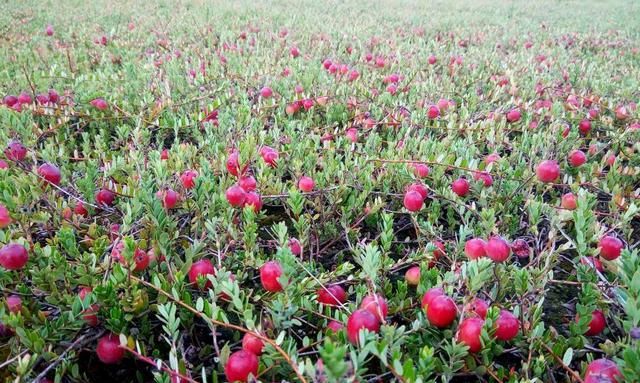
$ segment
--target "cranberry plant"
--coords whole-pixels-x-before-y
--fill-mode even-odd
[[[547,0],[528,3],[451,1],[437,4],[385,2],[374,10],[365,2],[234,2],[229,4],[128,2],[106,9],[94,4],[36,2],[31,0],[12,5],[2,14],[0,138],[0,256],[0,379],[15,382],[154,381],[159,383],[284,381],[313,382],[635,382],[640,375],[640,189],[639,32],[640,7],[620,1],[587,1],[573,8]]]

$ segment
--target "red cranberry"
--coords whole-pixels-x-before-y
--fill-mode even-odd
[[[344,289],[339,285],[332,285],[327,287],[321,287],[317,292],[317,299],[319,303],[329,306],[338,306],[346,301],[346,293]]]
[[[195,187],[195,180],[198,176],[198,172],[194,170],[187,170],[180,175],[180,179],[182,186],[186,189],[191,189]]]
[[[600,251],[600,256],[605,259],[611,261],[617,259],[621,254],[622,250],[624,246],[623,242],[619,239],[610,235],[606,235],[600,239],[599,245]]]
[[[361,330],[365,329],[371,332],[378,333],[380,326],[380,322],[378,318],[368,310],[358,309],[351,314],[347,322],[347,335],[350,342],[357,345],[359,341],[359,334]]]
[[[426,314],[430,324],[439,328],[446,328],[454,321],[457,315],[457,307],[453,299],[445,295],[440,295],[433,298],[427,305]]]
[[[511,251],[511,249],[507,242],[503,238],[496,236],[492,236],[485,244],[484,249],[487,257],[491,259],[495,262],[503,262],[508,259]]]
[[[115,193],[109,190],[105,189],[101,189],[95,196],[96,202],[99,206],[112,206],[115,200]]]
[[[279,263],[275,261],[269,261],[264,264],[260,269],[260,278],[262,285],[264,289],[270,292],[277,292],[282,291],[283,288],[279,281],[280,278],[283,273],[283,269]]]
[[[12,161],[23,161],[26,156],[27,150],[20,142],[16,141],[11,141],[8,145],[4,152],[7,158]]]
[[[484,324],[484,320],[478,317],[465,318],[461,323],[460,323],[456,337],[457,341],[466,345],[469,347],[469,352],[474,353],[481,351],[482,347],[481,336],[481,332]]]
[[[462,197],[466,196],[470,189],[470,186],[468,181],[464,178],[459,178],[453,182],[451,188],[454,193],[459,196]]]
[[[518,333],[520,325],[519,320],[510,312],[506,310],[501,310],[499,316],[495,322],[495,335],[497,339],[504,341],[508,341],[514,338]]]
[[[475,259],[486,256],[485,245],[485,241],[479,238],[472,238],[465,243],[465,253],[469,259]]]
[[[0,229],[5,228],[10,225],[12,221],[9,210],[4,206],[5,205],[0,204]]]
[[[259,356],[263,353],[264,343],[260,338],[250,333],[245,333],[242,342],[242,348],[247,351]]]
[[[224,367],[225,376],[229,382],[247,382],[250,375],[255,377],[258,373],[259,363],[258,357],[253,353],[243,350],[239,350],[230,355]]]
[[[299,180],[298,184],[298,188],[303,192],[310,192],[314,189],[315,185],[315,183],[313,179],[307,176],[302,176]]]
[[[246,194],[244,190],[240,187],[235,184],[227,189],[226,194],[226,198],[230,205],[234,207],[240,207],[244,205],[246,198]]]
[[[386,301],[384,297],[379,294],[370,294],[364,297],[360,305],[360,309],[367,310],[373,314],[382,322],[388,313],[388,306]]]
[[[560,173],[560,168],[557,162],[552,160],[544,160],[537,166],[536,171],[537,178],[542,182],[547,183],[551,183],[555,181],[559,177]]]
[[[29,256],[27,250],[23,245],[15,243],[9,243],[0,248],[0,266],[8,270],[19,270],[23,268],[26,264],[28,260]]]
[[[598,310],[594,310],[592,313],[590,322],[589,323],[587,331],[585,333],[586,336],[594,336],[600,334],[605,329],[606,325],[606,319],[602,311]],[[576,317],[576,322],[580,321],[579,314]]]
[[[105,364],[116,364],[120,362],[124,356],[125,350],[120,347],[120,341],[118,336],[110,333],[111,334],[104,335],[98,342],[96,350],[98,358]]]
[[[250,192],[255,190],[257,186],[257,183],[254,177],[249,175],[250,176],[245,176],[240,178],[238,185],[246,192]]]
[[[206,281],[204,288],[210,288],[212,285],[211,281],[207,279],[207,275],[215,275],[216,271],[213,265],[208,259],[203,259],[193,263],[189,269],[188,276],[190,283],[196,283],[200,276],[205,277]]]

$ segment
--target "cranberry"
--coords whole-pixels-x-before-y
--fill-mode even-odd
[[[506,113],[506,116],[507,122],[512,123],[519,121],[521,118],[521,112],[517,109],[512,109]]]
[[[27,153],[27,149],[20,142],[16,141],[11,141],[8,145],[4,152],[6,156],[9,160],[16,161],[21,161],[25,158]]]
[[[115,198],[115,193],[109,190],[105,189],[100,189],[102,190],[98,191],[95,197],[96,201],[97,204],[101,206],[112,206],[114,202]]]
[[[194,170],[187,170],[180,175],[180,179],[182,186],[186,189],[191,189],[195,187],[195,180],[198,176],[198,172]]]
[[[537,166],[536,171],[537,178],[542,182],[546,183],[550,183],[555,181],[559,177],[560,173],[560,168],[557,162],[552,160],[544,160]]]
[[[588,134],[590,132],[591,128],[591,123],[589,119],[584,119],[580,121],[578,128],[581,134],[584,135]]]
[[[4,206],[5,205],[0,204],[0,229],[5,228],[10,225],[12,221],[9,210]]]
[[[233,185],[227,189],[226,194],[226,198],[230,205],[234,207],[240,207],[244,205],[246,198],[246,193],[242,188],[237,185]]]
[[[260,90],[260,96],[263,98],[270,98],[273,96],[273,92],[271,88],[266,86]]]
[[[302,254],[302,246],[299,240],[295,238],[291,238],[289,241],[288,245],[290,250],[294,255],[299,256]]]
[[[29,258],[27,250],[23,245],[15,243],[10,243],[3,246],[0,250],[0,266],[1,266],[8,270],[19,270],[23,268],[26,264]]]
[[[518,238],[520,239],[516,239],[511,245],[511,248],[515,255],[519,258],[525,258],[529,257],[530,253],[530,249],[528,244],[524,239]]]
[[[472,313],[483,319],[487,318],[486,317],[487,311],[489,307],[488,303],[484,300],[479,298],[475,298],[465,306],[465,311]]]
[[[413,165],[414,169],[414,173],[417,177],[424,178],[428,177],[430,170],[430,168],[425,164],[420,163],[416,163]]]
[[[479,238],[472,238],[465,243],[465,253],[469,259],[475,259],[486,256],[485,245],[485,241]]]
[[[405,274],[405,279],[407,283],[408,284],[412,286],[416,286],[419,284],[420,280],[420,267],[418,266],[413,266],[408,269]]]
[[[588,366],[585,373],[585,383],[605,383],[603,382],[612,383],[617,383],[622,380],[622,375],[617,365],[613,361],[603,358],[597,359],[591,362]]]
[[[98,342],[96,350],[98,358],[105,364],[116,364],[120,362],[124,356],[125,350],[120,347],[120,341],[118,336],[114,334],[110,333],[111,334],[104,335]]]
[[[594,310],[592,313],[590,322],[589,323],[587,331],[585,333],[586,336],[594,336],[599,334],[605,329],[606,325],[606,319],[602,311],[598,310]],[[576,322],[580,321],[579,314],[576,317]]]
[[[80,216],[87,217],[89,212],[88,211],[84,206],[84,205],[82,201],[78,201],[74,207],[74,212],[75,214]]]
[[[269,261],[264,264],[260,269],[260,278],[262,285],[264,289],[270,292],[277,292],[282,291],[283,288],[279,281],[279,279],[283,273],[283,269],[279,263],[275,261]]]
[[[581,257],[580,261],[582,265],[583,264],[591,267],[602,273],[604,270],[602,263],[598,258],[593,257],[589,256],[590,257]]]
[[[146,251],[143,250],[139,248],[135,250],[134,255],[134,261],[135,265],[134,270],[138,272],[143,271],[147,268],[150,262],[150,258]]]
[[[420,193],[416,191],[407,191],[404,196],[403,204],[406,209],[411,212],[415,212],[422,209],[424,203],[424,199]]]
[[[428,290],[423,296],[421,304],[421,307],[426,310],[426,307],[432,302],[434,298],[444,295],[444,291],[442,288],[438,287],[433,287]]]
[[[259,356],[263,353],[264,343],[261,339],[250,333],[245,333],[242,340],[242,348],[247,351]]]
[[[239,350],[230,355],[224,367],[225,376],[229,382],[247,382],[250,375],[255,377],[258,373],[259,363],[258,357],[253,353],[243,350]]]
[[[561,207],[568,210],[574,210],[577,208],[577,204],[576,197],[573,193],[569,192],[569,193],[564,194],[561,199]]]
[[[171,209],[175,207],[180,198],[180,196],[177,192],[172,189],[165,189],[167,190],[157,192],[157,196],[161,199],[163,207],[166,209]]]
[[[621,254],[622,250],[624,246],[623,242],[619,239],[610,235],[606,235],[600,239],[599,244],[600,252],[600,256],[605,259],[611,261],[617,259]]]
[[[19,296],[15,295],[11,295],[6,298],[7,309],[8,307],[9,312],[16,313],[21,311],[22,307],[22,300]]]
[[[586,156],[584,152],[580,150],[574,150],[569,153],[568,161],[569,163],[572,167],[579,167],[585,163],[586,163]]]
[[[440,109],[435,105],[430,105],[427,111],[427,117],[432,120],[438,118],[440,115]]]
[[[484,325],[484,320],[478,317],[465,318],[461,323],[460,323],[456,337],[457,341],[466,345],[469,347],[469,352],[476,353],[481,351],[482,347],[481,336],[481,332]]]
[[[243,172],[240,167],[239,160],[239,154],[238,152],[234,150],[229,156],[226,162],[226,167],[229,173],[235,176],[240,176]]]
[[[498,340],[508,341],[512,339],[517,335],[519,330],[520,324],[517,318],[510,312],[506,310],[501,310],[499,316],[495,322],[495,335]]]
[[[339,332],[340,331],[343,329],[344,329],[344,325],[340,322],[333,320],[329,322],[327,326],[327,331]]]
[[[337,285],[330,285],[332,286],[324,287],[320,288],[317,293],[317,299],[319,303],[329,306],[338,306],[346,301],[346,292],[341,286]]]
[[[245,201],[243,207],[245,207],[249,206],[253,208],[254,212],[257,213],[261,210],[263,205],[262,200],[260,194],[257,193],[253,191],[246,193],[246,196]]]
[[[497,236],[492,236],[485,244],[484,249],[487,257],[491,259],[495,262],[503,262],[508,259],[511,251],[509,244],[502,238]]]
[[[365,329],[371,332],[378,333],[380,326],[380,322],[378,318],[368,310],[358,309],[351,314],[347,322],[347,337],[352,344],[358,344],[359,340],[359,334],[361,330]]]
[[[188,276],[190,283],[197,283],[198,277],[202,276],[206,279],[205,288],[210,288],[212,285],[211,281],[207,279],[207,275],[215,275],[216,271],[213,265],[208,259],[203,259],[193,263],[189,269]]]
[[[98,98],[91,101],[90,100],[90,105],[99,110],[105,110],[109,107],[108,106],[107,102],[103,99],[102,98]]]
[[[55,185],[59,185],[61,178],[61,174],[59,168],[52,164],[48,163],[44,163],[37,170],[38,174],[48,182]]]
[[[385,298],[379,294],[370,294],[364,297],[360,305],[360,309],[363,309],[368,311],[375,315],[380,321],[384,320],[388,313],[388,306]]]
[[[475,180],[479,180],[482,181],[484,187],[490,187],[493,183],[493,179],[490,173],[486,172],[487,171],[483,171],[481,172],[475,172],[473,175]]]
[[[253,176],[244,176],[239,179],[238,185],[246,192],[250,192],[255,190],[257,186],[257,182]]]
[[[426,312],[429,323],[438,328],[446,328],[454,321],[457,315],[457,308],[453,299],[445,295],[440,295],[433,298],[427,306]]]
[[[315,185],[315,183],[313,179],[307,176],[302,176],[299,180],[298,184],[298,188],[303,192],[310,192],[314,189]]]
[[[423,200],[427,198],[428,196],[428,189],[424,184],[420,183],[412,183],[407,189],[407,191],[413,191],[418,192],[421,196]]]
[[[453,182],[451,186],[452,191],[457,195],[461,197],[462,197],[466,196],[470,189],[470,186],[468,181],[464,178],[459,178]]]

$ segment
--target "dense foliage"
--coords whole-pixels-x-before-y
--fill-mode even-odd
[[[0,142],[6,145],[0,159],[0,378],[14,382],[156,381],[164,382],[285,381],[315,382],[440,381],[536,382],[640,382],[640,208],[640,109],[640,4],[631,1],[423,2],[310,1],[220,2],[118,1],[106,8],[92,2],[28,1],[3,4],[0,16]]]

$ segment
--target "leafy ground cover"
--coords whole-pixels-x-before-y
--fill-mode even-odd
[[[628,1],[461,1],[407,2],[325,1],[206,2],[130,1],[107,6],[90,2],[26,1],[0,5],[0,141],[6,146],[0,157],[0,376],[6,382],[222,382],[226,381],[371,382],[634,382],[640,380],[640,210],[640,110],[640,3]]]

